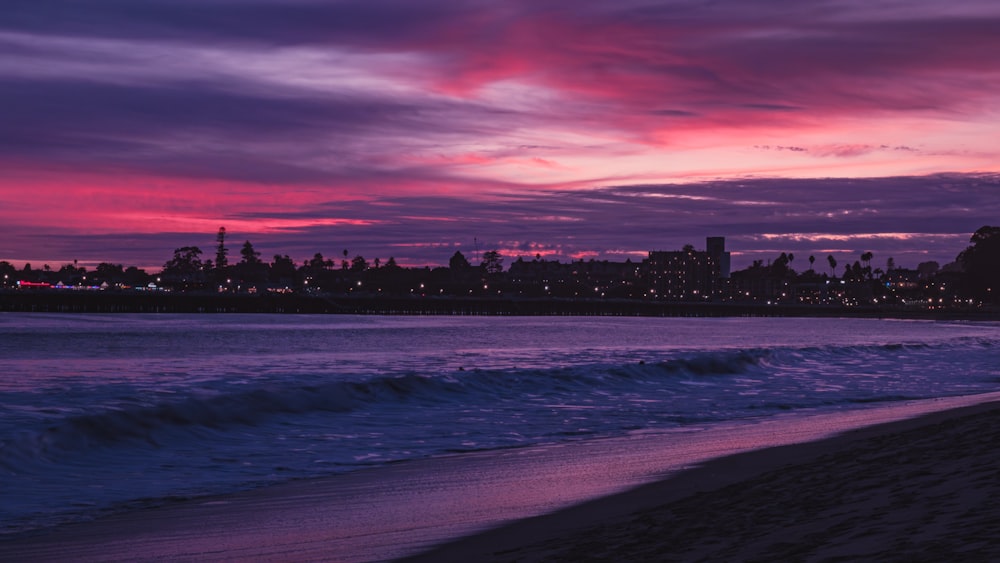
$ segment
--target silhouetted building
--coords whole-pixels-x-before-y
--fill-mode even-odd
[[[730,263],[731,257],[730,253],[725,251],[725,237],[708,237],[706,243],[706,252],[713,257],[718,265],[718,276],[723,279],[728,279],[730,276]]]
[[[661,299],[688,301],[703,301],[721,295],[725,286],[725,279],[729,277],[729,267],[730,255],[725,250],[724,237],[708,237],[706,251],[697,251],[690,245],[679,251],[651,251],[643,264],[643,268],[646,280],[652,294]]]

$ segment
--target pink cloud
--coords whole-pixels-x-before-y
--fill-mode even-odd
[[[0,22],[0,48],[9,47],[0,68],[0,106],[19,108],[3,118],[0,222],[20,244],[34,244],[35,232],[69,237],[125,234],[174,241],[174,234],[211,233],[223,222],[233,230],[285,242],[298,235],[387,245],[418,236],[419,249],[477,236],[479,229],[521,251],[525,240],[540,241],[543,230],[553,241],[538,252],[573,257],[637,251],[614,230],[640,214],[645,235],[665,227],[662,217],[647,218],[643,207],[607,195],[614,186],[703,182],[708,178],[889,176],[1000,170],[995,140],[999,102],[1000,10],[993,4],[913,2],[902,11],[887,5],[834,0],[802,6],[771,0],[759,2],[670,3],[583,1],[572,4],[533,0],[455,2],[386,0],[287,4],[262,0],[233,13],[231,3],[208,0],[198,6],[150,0],[161,11],[124,9],[120,3],[67,7],[68,16],[56,19],[27,5]],[[698,233],[710,227],[747,233],[760,214],[734,212],[766,197],[705,185],[691,194],[664,190],[662,213],[683,208],[677,224]],[[791,189],[767,216],[779,222],[800,211]],[[443,206],[410,210],[423,198]],[[10,241],[0,256],[23,255]],[[703,197],[720,188],[731,197]],[[754,225],[756,232],[785,232]],[[713,223],[686,223],[691,216]],[[515,237],[502,229],[527,231]]]
[[[523,10],[515,15],[493,13],[454,21],[431,40],[400,45],[404,49],[428,55],[425,78],[442,92],[472,100],[490,84],[511,80],[551,90],[567,101],[566,116],[579,122],[587,103],[602,104],[581,120],[584,126],[625,130],[654,143],[666,141],[682,131],[815,126],[846,116],[958,113],[991,102],[1000,83],[1000,75],[989,53],[1000,50],[1000,37],[995,32],[996,14],[982,18],[942,18],[933,16],[845,21],[835,12],[824,18],[822,14],[769,9],[756,16],[736,9],[712,14],[672,14],[667,10],[647,9],[648,14],[624,4],[620,11],[582,6],[571,15],[543,9]]]

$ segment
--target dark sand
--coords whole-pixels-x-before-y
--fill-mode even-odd
[[[1000,462],[1000,408],[997,394],[916,402],[854,412],[771,419],[757,423],[429,459],[316,480],[300,481],[238,494],[186,501],[0,540],[0,561],[369,561],[407,556],[453,538],[467,537],[417,558],[428,561],[645,560],[1000,560]]]
[[[809,444],[771,448],[718,459],[664,481],[545,516],[527,520],[449,544],[411,559],[422,561],[1000,561],[1000,403],[988,403],[863,430]]]

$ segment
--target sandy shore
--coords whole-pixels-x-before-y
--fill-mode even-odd
[[[861,411],[773,419],[687,431],[479,453],[409,462],[324,479],[300,481],[232,495],[190,500],[0,540],[0,561],[373,561],[404,557],[464,536],[417,559],[429,561],[646,560],[957,559],[1000,559],[1000,502],[1000,393],[924,401]]]
[[[862,430],[814,443],[768,449],[718,459],[658,483],[461,540],[412,559],[420,561],[998,561],[1000,555],[1000,403],[988,403]]]

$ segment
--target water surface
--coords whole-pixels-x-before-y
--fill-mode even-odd
[[[329,475],[391,462],[445,454],[577,441],[673,429],[695,429],[775,417],[864,408],[913,399],[981,393],[1000,389],[1000,338],[997,324],[859,319],[729,319],[289,316],[265,315],[64,315],[0,314],[0,530],[14,532],[181,497],[227,492],[306,477]]]

